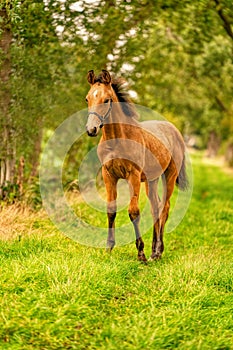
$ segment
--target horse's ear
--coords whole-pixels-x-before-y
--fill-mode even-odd
[[[111,77],[110,73],[106,70],[102,70],[102,75],[101,73],[103,83],[107,85],[111,83]]]
[[[95,81],[95,74],[93,70],[91,70],[88,72],[87,79],[89,83],[89,84],[93,85]]]

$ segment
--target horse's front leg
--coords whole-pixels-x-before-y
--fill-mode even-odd
[[[115,221],[117,208],[116,204],[117,192],[117,183],[118,179],[117,179],[111,175],[109,173],[105,167],[103,167],[102,170],[103,177],[105,184],[107,195],[107,206],[108,226],[108,227],[107,250],[111,251],[114,248],[115,244]]]
[[[138,205],[140,189],[141,179],[140,173],[135,173],[137,174],[131,174],[128,179],[128,181],[130,188],[130,197],[131,197],[129,206],[128,211],[131,222],[133,223],[136,237],[136,245],[138,252],[138,260],[141,261],[147,261],[146,257],[144,253],[144,243],[141,237],[139,226],[140,220],[140,214],[139,205]]]

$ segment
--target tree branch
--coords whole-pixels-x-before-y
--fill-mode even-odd
[[[215,99],[217,103],[223,112],[227,112],[229,110],[227,108],[221,99],[217,96],[215,96]]]
[[[229,37],[233,40],[233,33],[230,22],[229,21],[227,17],[223,12],[223,10],[222,8],[219,0],[214,0],[216,5],[216,8],[217,12],[223,23],[223,26]]]

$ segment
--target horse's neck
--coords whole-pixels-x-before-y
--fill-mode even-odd
[[[106,140],[116,138],[124,138],[122,139],[132,138],[132,127],[136,125],[138,125],[137,121],[132,118],[125,116],[120,107],[116,108],[118,109],[113,110],[107,122],[104,126],[102,136],[103,134],[103,140]]]

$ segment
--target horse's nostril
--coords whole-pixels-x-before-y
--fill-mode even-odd
[[[96,136],[97,136],[97,127],[93,127],[89,129],[88,127],[86,128],[88,136],[93,136],[91,137]]]

